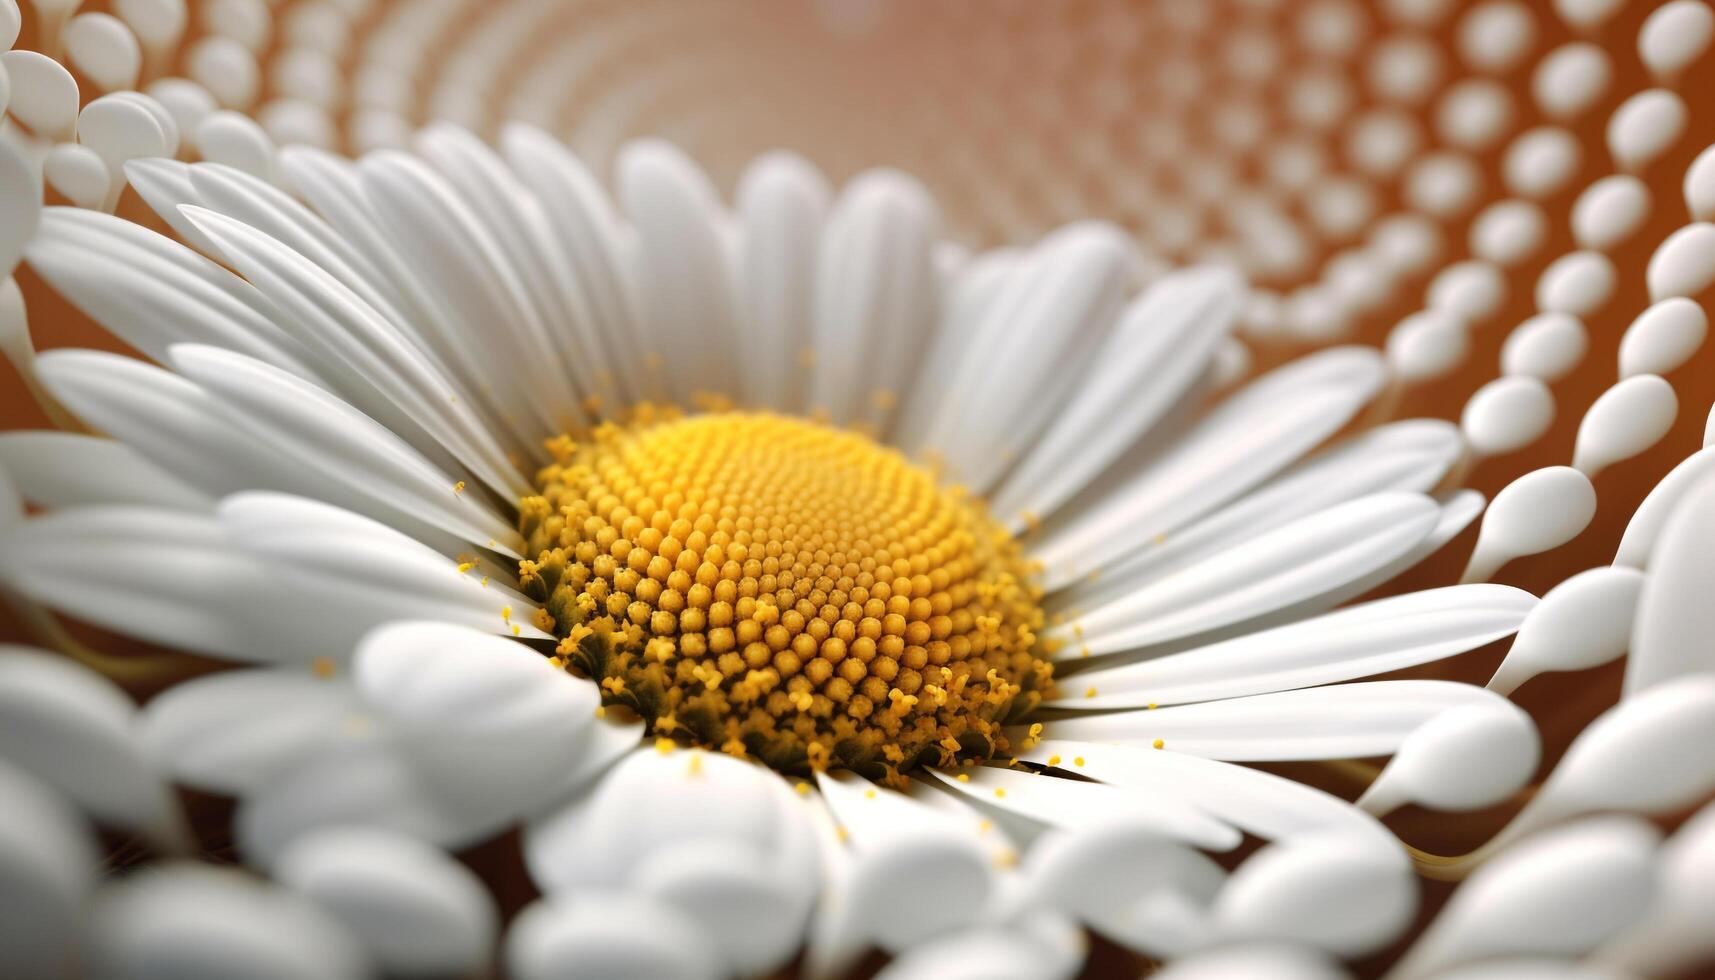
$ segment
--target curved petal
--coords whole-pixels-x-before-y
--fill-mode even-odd
[[[212,498],[161,470],[119,441],[72,433],[44,431],[0,433],[0,467],[11,476],[23,498],[40,507],[54,509],[90,504],[127,504],[206,512],[213,504]]]

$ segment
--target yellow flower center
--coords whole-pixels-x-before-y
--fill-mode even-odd
[[[625,704],[652,722],[657,733],[760,759],[777,769],[800,772],[838,765],[884,779],[918,765],[951,765],[1007,751],[1000,724],[1041,700],[1052,668],[1033,654],[1042,622],[1038,593],[1016,542],[971,497],[861,434],[760,412],[680,416],[644,408],[626,425],[606,423],[582,440],[561,436],[548,443],[556,461],[540,470],[536,494],[520,501],[521,530],[535,559],[520,563],[523,587],[544,606],[544,626],[562,638],[555,659],[600,681],[607,703]]]

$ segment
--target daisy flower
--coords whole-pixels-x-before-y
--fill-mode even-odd
[[[1351,867],[1344,915],[1313,910],[1334,952],[1360,955],[1392,937],[1415,907],[1406,855],[1365,809],[1234,762],[1389,756],[1427,725],[1458,716],[1464,764],[1443,805],[1486,806],[1524,784],[1538,760],[1529,717],[1482,687],[1418,680],[1338,684],[1450,657],[1512,634],[1536,601],[1513,587],[1467,584],[1333,608],[1380,585],[1448,541],[1481,509],[1471,493],[1435,494],[1463,450],[1454,426],[1406,420],[1333,441],[1386,383],[1383,358],[1365,348],[1333,348],[1270,372],[1203,411],[1195,406],[1223,381],[1215,354],[1243,302],[1241,281],[1218,268],[1173,272],[1145,285],[1126,237],[1100,224],[1074,225],[1025,252],[963,257],[938,241],[932,201],[901,173],[870,173],[832,196],[802,161],[766,157],[749,173],[731,218],[691,162],[661,143],[630,146],[616,169],[625,222],[574,157],[536,130],[509,129],[499,154],[458,129],[426,130],[420,156],[391,152],[350,161],[307,150],[281,154],[284,179],[319,211],[246,174],[215,164],[132,161],[127,178],[189,245],[98,211],[48,207],[24,257],[66,299],[156,362],[72,349],[41,354],[35,377],[67,411],[110,436],[11,433],[3,453],[24,498],[47,509],[6,533],[8,587],[59,612],[166,646],[257,665],[182,682],[147,705],[142,738],[179,783],[242,798],[235,822],[239,852],[265,867],[306,833],[350,823],[384,826],[445,847],[463,848],[522,820],[526,861],[548,904],[518,928],[518,963],[546,956],[590,907],[558,900],[603,889],[644,896],[689,918],[710,947],[701,967],[750,974],[780,967],[816,928],[820,970],[873,943],[891,951],[1023,909],[1037,836],[1087,829],[1040,873],[1055,878],[1122,840],[1180,866],[1180,899],[1159,908],[1065,896],[1137,947],[1164,954],[1290,910],[1209,910],[1219,867],[1198,852],[1237,848],[1245,833],[1323,851],[1307,868]],[[845,894],[812,926],[813,898],[832,887]],[[1382,811],[1417,795],[1386,782]]]
[[[967,35],[952,4],[911,19],[883,4],[822,3],[769,18],[739,5],[603,13],[572,31],[558,6],[299,4],[277,21],[254,4],[210,3],[190,31],[179,3],[117,3],[112,14],[0,0],[0,91],[0,342],[54,430],[0,432],[0,594],[44,647],[0,650],[0,951],[25,974],[178,977],[563,976],[1059,977],[1155,960],[1168,976],[1440,976],[1470,970],[1672,972],[1707,959],[1715,779],[1715,692],[1706,645],[1715,488],[1708,438],[1640,487],[1613,560],[1568,576],[1567,546],[1614,509],[1611,472],[1676,443],[1687,386],[1666,380],[1701,347],[1715,265],[1715,155],[1678,153],[1715,16],[1695,0],[1664,4],[1635,27],[1642,86],[1610,108],[1601,175],[1569,202],[1591,141],[1576,120],[1608,98],[1613,47],[1596,43],[1618,5],[1564,0],[1553,24],[1509,0],[1451,13],[1440,3],[1240,5],[1226,31],[1202,3],[1070,12],[1015,4]],[[1639,303],[1618,347],[1619,374],[1557,445],[1556,403],[1620,299]],[[1598,669],[1627,658],[1581,732],[1511,699],[1539,675]],[[1412,415],[1484,345],[1483,325],[1516,312],[1495,379],[1473,388],[1457,423]],[[873,73],[878,50],[899,70],[832,115],[810,83],[757,110],[772,56],[803,79]],[[24,296],[100,324],[125,351],[34,347]],[[1648,169],[1680,154],[1686,210],[1643,256],[1625,250],[1652,222]],[[1480,813],[1469,853],[1442,855],[1405,844],[1426,814]],[[631,74],[674,31],[707,31],[703,54],[640,81]],[[1173,42],[1137,105],[1125,93],[1132,52],[1157,28]],[[1543,464],[1474,482],[1486,463],[1536,446]],[[1150,160],[1135,181],[1112,164],[1116,143]],[[567,99],[611,79],[567,127]],[[895,152],[852,152],[866,128]],[[1471,76],[1445,83],[1447,45]],[[107,653],[115,634],[159,649]],[[1282,127],[1263,117],[1278,82]]]

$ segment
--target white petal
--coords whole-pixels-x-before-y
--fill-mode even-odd
[[[1527,615],[1506,657],[1487,686],[1505,696],[1529,679],[1543,672],[1585,670],[1610,662],[1625,653],[1631,641],[1635,612],[1645,575],[1635,569],[1615,565],[1586,570],[1563,580],[1543,596],[1541,602]]]
[[[219,256],[218,248],[178,211],[181,204],[202,204],[201,197],[192,183],[190,164],[166,157],[143,157],[126,161],[123,171],[129,184],[182,241],[208,256]]]
[[[1256,944],[1223,947],[1176,960],[1151,976],[1156,980],[1344,980],[1348,976],[1324,955],[1297,945]]]
[[[527,358],[575,383],[535,394],[556,406],[552,412],[574,418],[578,394],[616,402],[619,394],[611,379],[601,380],[606,369],[599,335],[558,240],[551,236],[544,214],[534,198],[495,152],[468,130],[444,123],[431,125],[417,134],[414,143],[425,159],[438,169],[468,206],[470,215],[490,239],[495,254],[517,280],[517,290],[511,298],[521,317],[512,327]]]
[[[733,276],[722,234],[722,215],[715,192],[700,169],[677,148],[661,140],[641,140],[622,147],[613,165],[617,196],[636,229],[645,341],[643,347],[646,364],[652,356],[664,360],[667,389],[676,400],[688,404],[698,392],[730,395],[738,391],[736,301]]]
[[[493,399],[514,427],[532,422],[538,434],[568,431],[582,420],[569,379],[558,368],[557,359],[545,360],[532,340],[544,341],[519,281],[490,236],[448,183],[419,159],[394,151],[382,151],[363,158],[358,168],[364,195],[399,253],[409,260],[429,301],[450,316],[434,321],[439,348],[447,362],[476,369],[469,387]],[[485,331],[472,330],[470,324],[489,324]]]
[[[1613,563],[1641,570],[1649,566],[1652,553],[1661,537],[1662,527],[1684,498],[1710,474],[1715,474],[1715,447],[1706,447],[1684,459],[1659,482],[1634,512],[1623,535]]]
[[[1072,397],[995,494],[992,510],[1016,530],[1023,526],[1021,514],[1049,515],[1128,449],[1190,391],[1233,324],[1240,307],[1242,282],[1226,268],[1199,268],[1166,276],[1128,305],[1091,364],[1095,373],[1082,381]]]
[[[11,140],[0,140],[0,220],[0,271],[9,279],[20,258],[39,231],[43,209],[42,183],[39,173],[14,146]],[[45,56],[36,55],[51,63]]]
[[[529,824],[524,837],[525,860],[535,882],[550,895],[576,894],[588,889],[624,888],[653,895],[679,908],[703,927],[737,973],[765,972],[779,966],[798,947],[818,877],[805,802],[796,798],[772,771],[716,753],[638,749],[597,780],[589,792],[561,810]]]
[[[176,511],[126,507],[90,507],[57,512],[24,521],[6,533],[5,547],[10,563],[4,571],[11,587],[45,605],[100,626],[166,646],[242,661],[307,660],[344,650],[351,638],[334,625],[317,620],[312,609],[291,592],[282,591],[260,563],[243,552],[212,516]]]
[[[918,384],[933,384],[948,393],[922,437],[924,451],[939,454],[954,478],[980,492],[987,490],[1012,460],[1029,447],[1072,390],[1118,314],[1134,255],[1129,241],[1109,225],[1087,223],[1066,227],[1033,250],[1024,274],[1010,279],[972,331],[971,342],[949,378],[919,377]]]
[[[1624,817],[1595,818],[1539,835],[1497,857],[1471,876],[1392,973],[1401,978],[1434,976],[1452,966],[1479,959],[1509,956],[1578,956],[1594,948],[1645,913],[1654,885],[1654,857],[1660,834],[1645,821]]]
[[[1715,676],[1693,675],[1663,682],[1629,697],[1602,714],[1579,734],[1546,781],[1514,819],[1484,847],[1492,851],[1540,827],[1586,813],[1608,810],[1649,814],[1668,814],[1704,798],[1715,786]]]
[[[506,957],[513,980],[579,980],[588,976],[617,980],[714,980],[724,975],[722,958],[696,922],[668,903],[623,893],[598,891],[542,900],[526,908],[513,924],[506,941]]]
[[[1707,804],[1668,839],[1659,854],[1658,890],[1648,915],[1599,950],[1594,958],[1624,975],[1667,976],[1689,973],[1715,951],[1715,939],[1707,927],[1707,910],[1715,905],[1715,805]]]
[[[23,497],[41,508],[55,509],[87,504],[127,504],[199,511],[212,507],[212,498],[157,468],[121,442],[72,433],[39,431],[0,433],[0,464],[12,477]]]
[[[640,317],[621,257],[631,244],[631,230],[624,226],[597,180],[577,157],[557,140],[533,127],[508,123],[501,133],[506,159],[540,202],[552,233],[557,236],[571,264],[566,273],[577,277],[579,292],[588,299],[596,328],[601,331],[607,366],[615,372],[620,389],[634,399],[644,397],[641,350],[644,345],[637,327]]]
[[[40,780],[0,758],[0,807],[7,816],[0,824],[0,949],[5,950],[7,968],[22,977],[59,977],[75,975],[75,961],[84,905],[94,886],[98,861],[94,837],[81,815]]]
[[[176,368],[216,398],[237,424],[269,449],[369,503],[365,511],[396,515],[514,558],[523,540],[474,496],[457,493],[454,481],[383,427],[332,395],[257,361],[214,348],[188,345],[174,347],[172,355]]]
[[[152,699],[144,709],[140,737],[153,760],[177,780],[200,789],[236,796],[258,791],[338,739],[342,726],[360,711],[360,703],[347,680],[319,677],[304,667],[223,672],[182,682]]]
[[[1709,602],[1709,584],[1715,580],[1715,550],[1708,547],[1715,534],[1715,476],[1705,476],[1689,487],[1663,523],[1659,544],[1654,548],[1638,599],[1626,670],[1624,692],[1627,697],[1671,679],[1693,673],[1715,674],[1715,653],[1710,638],[1715,631],[1715,607]]]
[[[443,798],[469,800],[473,807],[491,805],[519,814],[540,803],[544,787],[558,786],[575,764],[580,738],[593,722],[599,695],[595,685],[554,668],[539,652],[520,643],[468,627],[447,623],[406,621],[381,626],[364,637],[353,656],[353,680],[362,696],[400,737],[414,761]]]
[[[474,413],[467,396],[411,341],[363,299],[305,257],[243,223],[200,208],[186,208],[185,215],[219,247],[224,257],[279,307],[281,323],[309,349],[316,351],[338,376],[341,390],[363,396],[362,407],[384,424],[401,427],[400,435],[451,454],[505,498],[521,496],[528,487]]]
[[[737,209],[742,228],[743,250],[740,257],[740,293],[746,352],[741,364],[748,403],[790,412],[807,411],[801,355],[810,346],[810,327],[815,291],[815,274],[829,192],[824,178],[806,160],[789,154],[775,153],[763,156],[749,166],[738,184]]]
[[[1227,875],[1218,864],[1196,850],[1165,840],[1155,828],[1119,817],[1073,830],[1045,834],[1033,843],[1024,860],[1023,915],[1031,915],[1044,905],[1073,914],[1109,938],[1156,958],[1172,957],[1205,941],[1207,909]]]
[[[1019,759],[1045,765],[1052,757],[1071,772],[1117,785],[1158,792],[1169,786],[1173,795],[1248,833],[1271,840],[1328,830],[1344,834],[1352,846],[1379,847],[1396,851],[1399,845],[1391,833],[1367,814],[1344,801],[1294,781],[1254,769],[1171,751],[1139,750],[1132,747],[1049,738],[1019,753]]]
[[[44,210],[42,229],[27,249],[30,264],[56,291],[115,335],[158,362],[166,363],[167,347],[180,343],[208,344],[254,357],[300,378],[317,378],[317,371],[305,351],[274,324],[272,305],[242,280],[185,247],[132,222],[86,209],[54,207]]]
[[[945,787],[967,795],[973,803],[1022,816],[1052,827],[1080,829],[1098,826],[1122,819],[1131,825],[1155,831],[1161,838],[1213,851],[1227,851],[1239,845],[1241,836],[1229,826],[1189,806],[1169,790],[1163,793],[1144,793],[1124,787],[990,767],[978,767],[965,773],[971,778],[964,782],[937,770],[931,774]]]
[[[182,980],[222,980],[236,976],[270,977],[274,980],[337,980],[367,976],[368,964],[350,935],[332,918],[307,900],[236,870],[180,863],[130,877],[104,892],[91,915],[90,975],[121,980],[173,977]]]
[[[1060,527],[1048,529],[1031,550],[1047,566],[1044,585],[1052,591],[1127,555],[1158,535],[1170,533],[1235,498],[1294,461],[1347,422],[1379,387],[1385,370],[1379,354],[1370,349],[1336,348],[1296,361],[1251,384],[1217,408],[1150,464]]]
[[[1353,847],[1340,835],[1328,834],[1294,838],[1272,844],[1244,861],[1231,875],[1213,905],[1217,931],[1228,939],[1301,943],[1347,959],[1377,952],[1409,925],[1418,905],[1417,887],[1408,864],[1386,850]]]
[[[1372,495],[1332,507],[1265,533],[1101,607],[1080,614],[1068,625],[1048,634],[1069,642],[1061,657],[1108,654],[1136,650],[1249,620],[1301,601],[1392,564],[1422,541],[1434,529],[1440,510],[1431,499],[1420,494],[1390,493]]]
[[[1298,464],[1260,488],[1160,542],[1150,544],[1102,571],[1094,582],[1080,582],[1056,594],[1055,601],[1069,607],[1088,609],[1301,517],[1368,494],[1392,491],[1424,493],[1439,483],[1463,449],[1457,428],[1441,420],[1413,419],[1374,428]]]
[[[355,634],[391,619],[430,619],[527,639],[552,639],[533,623],[537,605],[506,586],[477,573],[464,572],[452,560],[384,524],[334,506],[303,498],[265,492],[249,492],[228,497],[219,504],[219,516],[241,548],[253,554],[306,601],[326,609],[328,617],[348,616]]]
[[[66,659],[26,647],[0,646],[0,740],[5,757],[60,791],[101,822],[152,835],[169,842],[180,832],[176,808],[145,758],[138,743],[136,713],[132,703],[116,685],[97,674]]]
[[[486,966],[492,954],[498,919],[493,900],[476,874],[439,850],[414,840],[372,828],[334,828],[301,837],[281,854],[273,872],[277,881],[309,898],[340,920],[388,976],[411,978],[473,975]]]
[[[1379,816],[1409,802],[1437,810],[1468,811],[1497,805],[1509,799],[1533,777],[1540,759],[1540,738],[1530,716],[1507,700],[1491,693],[1487,698],[1438,713],[1410,732],[1399,744],[1392,759],[1357,802],[1359,806]]]
[[[944,813],[848,773],[818,775],[818,782],[831,812],[847,833],[855,857],[845,901],[848,926],[887,950],[899,951],[945,931],[973,924],[995,887],[995,872],[971,829]]]
[[[1082,956],[1069,960],[1056,952],[1044,949],[1020,929],[1009,924],[970,931],[916,946],[891,961],[875,976],[876,980],[1066,980],[1077,975]]]
[[[95,351],[69,349],[49,351],[37,363],[41,380],[54,396],[85,422],[126,444],[163,472],[213,496],[260,486],[283,488],[314,487],[313,481],[298,478],[234,429],[220,413],[214,400],[194,385],[171,372],[130,357]]]
[[[875,421],[883,431],[895,401],[909,385],[933,327],[939,282],[932,266],[932,249],[939,219],[930,194],[913,179],[898,171],[876,170],[857,176],[842,192],[829,217],[818,254],[811,333],[815,356],[809,387],[812,410],[825,410],[836,424]]]
[[[1069,695],[1053,703],[1068,707],[1107,708],[1181,703],[1278,691],[1357,678],[1442,659],[1510,635],[1537,601],[1527,593],[1507,586],[1458,586],[1381,599],[1307,620],[1159,658],[1081,674],[1062,683]]]
[[[1044,726],[1047,737],[1109,742],[1148,746],[1159,739],[1168,750],[1230,761],[1277,761],[1311,759],[1360,758],[1390,755],[1421,725],[1444,712],[1464,707],[1492,707],[1504,699],[1473,685],[1441,681],[1376,681],[1285,691],[1142,711],[1129,711],[1051,721]]]
[[[1545,552],[1567,543],[1586,528],[1596,512],[1596,495],[1590,480],[1579,470],[1565,466],[1548,466],[1524,474],[1497,493],[1487,510],[1462,580],[1467,583],[1485,581],[1513,558]]]
[[[516,800],[476,801],[442,793],[410,759],[411,744],[371,716],[360,714],[347,717],[334,738],[272,781],[252,790],[241,802],[234,819],[234,835],[247,863],[268,868],[289,844],[303,835],[330,827],[355,825],[385,828],[450,850],[466,847],[494,834],[518,818]]]
[[[1592,478],[1604,468],[1643,452],[1666,435],[1677,416],[1678,401],[1671,384],[1655,374],[1641,374],[1625,378],[1610,387],[1588,409],[1579,427],[1574,455],[1574,466]]]

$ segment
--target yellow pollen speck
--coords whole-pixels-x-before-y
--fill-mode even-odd
[[[1164,748],[1164,740],[1160,739],[1155,739],[1152,744],[1155,749],[1159,750]]]
[[[985,819],[979,822],[978,828],[979,832],[985,834],[991,831],[993,827],[992,821]]]
[[[1047,764],[1051,766],[1058,766],[1062,760],[1061,756],[1057,754],[1051,755],[1047,761]]]
[[[606,706],[598,705],[595,709],[594,714],[597,719],[605,719],[607,712]]]
[[[874,789],[870,789],[865,791],[865,799],[875,799],[877,795],[876,791]]]
[[[1085,760],[1083,756],[1078,756],[1073,759],[1074,766],[1081,767],[1085,765]]]
[[[695,751],[691,753],[687,769],[687,774],[691,777],[695,778],[701,775],[703,771],[703,765],[701,753]]]
[[[955,777],[959,782],[966,783],[970,782],[970,777],[968,773],[960,773]]]
[[[1018,862],[1018,856],[1017,851],[1007,850],[998,853],[994,858],[994,862],[997,867],[1004,869],[1015,867]]]
[[[326,656],[314,658],[311,665],[312,672],[316,677],[324,679],[330,678],[336,673],[337,665],[333,658]]]
[[[1091,686],[1086,689],[1085,694],[1084,693],[1085,698],[1093,698],[1097,696],[1098,692],[1097,688],[1095,686]]]
[[[1146,705],[1146,710],[1154,710],[1159,706],[1155,703],[1150,703]]]
[[[994,792],[995,798],[1004,798],[1006,795],[1006,790],[1003,788],[996,788]]]
[[[659,737],[655,743],[655,748],[660,754],[665,755],[672,753],[676,749],[676,744],[673,739],[665,737]]]
[[[462,562],[457,565],[457,571],[462,574],[468,572],[475,567],[475,562]]]
[[[795,792],[800,796],[808,796],[811,790],[810,786],[807,782],[799,781],[794,786]]]
[[[1012,536],[988,515],[978,499],[859,433],[777,415],[723,410],[723,400],[708,400],[704,415],[647,405],[610,416],[585,434],[546,440],[549,459],[518,506],[525,557],[519,563],[519,589],[542,610],[533,623],[556,637],[569,669],[598,681],[606,704],[622,703],[649,723],[670,716],[678,740],[753,758],[796,776],[844,767],[875,779],[899,780],[917,766],[956,766],[1014,752],[1004,728],[1052,692],[1052,670],[1038,643],[1045,626],[1035,571]]]
[[[455,494],[462,494],[466,488],[466,483],[463,481],[459,481],[454,484],[453,490]]]

